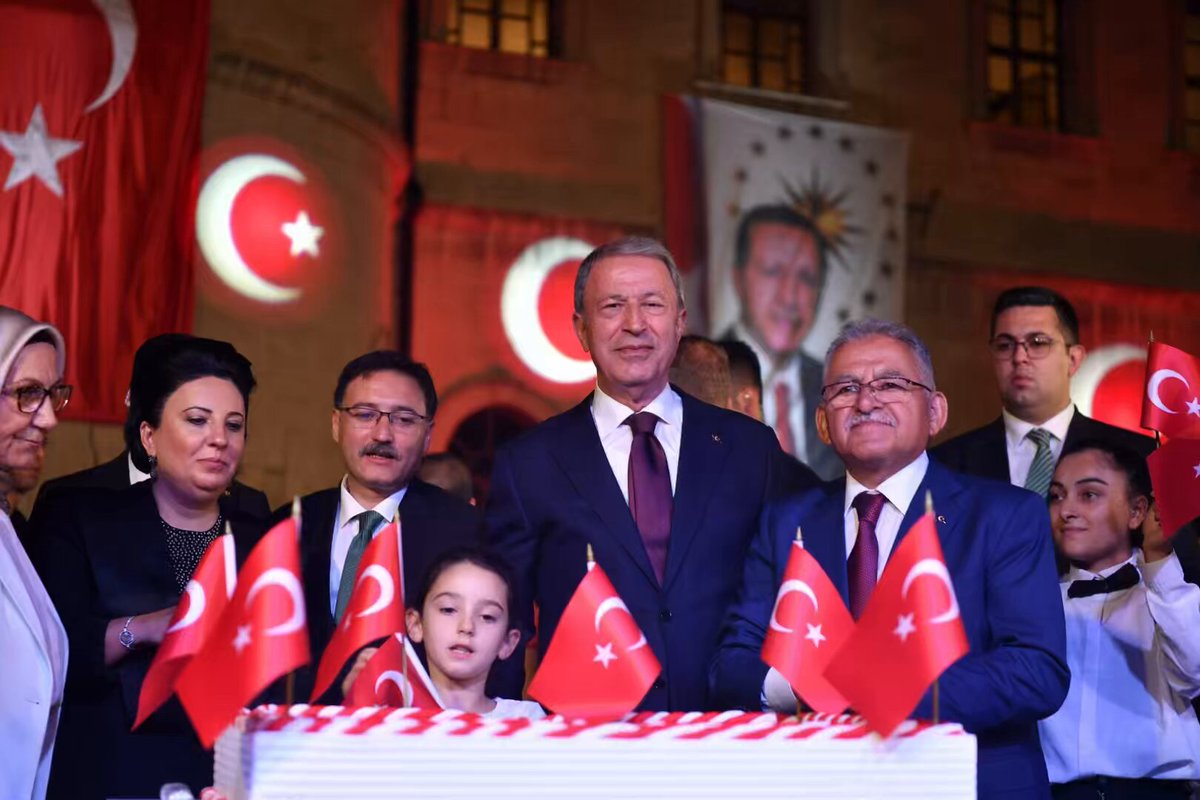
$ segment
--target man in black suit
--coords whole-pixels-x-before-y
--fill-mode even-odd
[[[800,459],[826,481],[842,474],[842,462],[817,434],[815,418],[824,372],[822,363],[804,352],[802,346],[812,327],[827,272],[827,243],[812,221],[785,204],[754,207],[741,218],[736,234],[733,279],[740,306],[740,318],[721,338],[743,341],[752,348],[760,363],[764,386],[762,397],[766,423],[775,429],[784,451]]]
[[[332,436],[341,449],[346,471],[340,485],[313,493],[301,498],[301,555],[312,663],[296,673],[296,700],[307,701],[312,689],[317,665],[349,598],[358,562],[369,540],[398,513],[401,522],[405,596],[408,603],[420,592],[422,576],[429,564],[450,548],[479,543],[482,521],[475,508],[441,489],[414,477],[430,444],[437,404],[436,388],[426,367],[393,350],[370,352],[349,362],[340,375],[333,395]],[[327,703],[340,700],[340,680],[320,698]],[[275,511],[277,520],[291,513],[290,503]]]
[[[120,490],[150,478],[150,474],[138,468],[129,454],[133,444],[140,436],[137,409],[131,408],[131,393],[127,392],[125,402],[128,410],[123,432],[126,449],[114,458],[99,465],[46,481],[39,491],[29,518],[34,519],[47,503],[56,502],[55,498],[63,491],[82,488]],[[168,333],[148,338],[136,351],[131,372],[130,385],[136,385],[153,365],[162,361],[168,354],[181,345],[195,341],[195,336],[179,333]],[[261,491],[234,480],[227,490],[222,505],[250,519],[264,522],[270,517],[270,508],[266,495]]]

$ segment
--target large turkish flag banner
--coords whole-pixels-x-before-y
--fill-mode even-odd
[[[0,301],[61,328],[68,347],[68,379],[76,388],[68,416],[106,421],[120,421],[133,353],[145,338],[162,332],[190,330],[194,303],[191,211],[205,81],[209,11],[208,1],[164,2],[157,0],[0,0],[0,201]]]

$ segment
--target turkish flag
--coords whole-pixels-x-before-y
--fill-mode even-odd
[[[661,671],[660,665],[626,606],[599,565],[590,564],[589,569],[564,611],[539,668],[528,688],[529,695],[559,714],[597,721],[622,717],[640,702]]]
[[[411,707],[426,709],[439,709],[443,708],[435,686],[415,653],[409,640],[400,633],[391,636],[369,660],[353,684],[345,700],[347,706],[378,706]]]
[[[1168,537],[1173,536],[1182,527],[1200,515],[1200,440],[1175,438],[1158,448],[1148,457],[1147,462],[1161,519],[1163,530]]]
[[[208,748],[243,707],[277,677],[310,662],[298,543],[298,522],[292,516],[269,531],[254,548],[239,574],[236,590],[217,627],[200,652],[193,657],[177,681],[177,692],[203,744]]]
[[[1200,360],[1188,353],[1160,342],[1150,342],[1146,372],[1146,393],[1143,399],[1141,425],[1168,436],[1188,438],[1200,438]]]
[[[354,588],[342,619],[336,628],[321,658],[311,698],[312,703],[329,687],[347,661],[356,651],[373,641],[403,630],[405,611],[401,564],[400,525],[395,520],[379,531],[364,551],[357,570]]]
[[[212,542],[200,561],[184,592],[143,682],[139,697],[138,712],[132,728],[137,727],[166,701],[173,691],[177,677],[193,656],[202,648],[208,637],[217,626],[236,585],[236,566],[234,540],[232,534],[225,534]]]
[[[762,651],[763,660],[786,678],[798,696],[814,711],[839,715],[850,704],[824,677],[825,667],[854,631],[854,622],[840,595],[816,560],[796,541],[793,546],[772,613]]]
[[[969,650],[954,590],[938,539],[932,511],[917,521],[892,554],[853,634],[831,662],[824,676],[843,694],[874,730],[886,737],[912,712],[929,686],[948,667]]]
[[[194,304],[192,204],[204,92],[210,10],[208,2],[25,0],[0,4],[0,70],[5,86],[0,95],[0,302],[57,325],[64,334],[69,355],[67,378],[76,388],[66,416],[114,422],[125,418],[123,400],[136,347],[150,335],[191,329]]]

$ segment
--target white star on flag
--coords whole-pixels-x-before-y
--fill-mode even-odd
[[[56,196],[63,197],[63,188],[56,167],[57,162],[80,149],[83,142],[53,138],[48,135],[42,106],[38,103],[35,108],[25,132],[0,131],[0,144],[15,160],[3,188],[6,191],[35,176]]]
[[[300,211],[295,221],[282,223],[281,230],[289,239],[291,243],[289,252],[292,257],[297,257],[303,254],[307,254],[315,258],[319,256],[318,240],[323,236],[324,231],[322,227],[313,225],[306,211]]]
[[[821,630],[822,625],[814,625],[805,623],[807,624],[808,631],[804,638],[810,640],[813,644],[814,648],[818,648],[821,642],[826,640],[827,637],[824,636]]]
[[[234,640],[233,645],[236,651],[240,654],[251,642],[251,635],[250,637],[251,626],[247,625],[242,625],[237,627],[237,634]]]
[[[913,620],[914,614],[903,614],[898,617],[897,627],[893,632],[902,642],[906,641],[908,636],[916,631],[916,627]]]
[[[1193,398],[1193,401],[1187,401],[1188,411],[1188,415],[1193,415],[1200,416],[1200,398]]]
[[[608,643],[603,646],[596,644],[596,654],[593,660],[595,662],[601,663],[604,668],[607,669],[611,661],[618,658],[612,651],[613,643]]]

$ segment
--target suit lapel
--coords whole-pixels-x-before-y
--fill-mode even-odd
[[[1069,425],[1061,452],[1065,452],[1076,442],[1088,439],[1094,433],[1090,430],[1092,420],[1079,412],[1076,408]]]
[[[848,597],[847,556],[845,542],[845,477],[826,485],[827,494],[816,506],[812,514],[804,521],[803,538],[804,546],[825,570],[827,575],[847,603]]]
[[[627,503],[621,492],[601,443],[591,414],[590,397],[568,412],[564,422],[562,434],[553,444],[552,455],[562,468],[565,476],[579,494],[599,517],[605,529],[626,552],[651,583],[657,585],[657,580],[640,534],[636,527]]]
[[[716,484],[731,449],[735,444],[721,427],[719,417],[709,413],[703,404],[680,391],[683,402],[683,419],[678,467],[673,505],[672,522],[664,580],[664,588],[669,586],[681,568],[688,550],[701,526]]]
[[[953,473],[931,457],[925,474],[911,502],[902,522],[889,557],[896,552],[901,542],[908,532],[925,513],[926,493],[929,492],[932,496],[936,527],[940,541],[944,543],[954,540],[952,534],[957,524],[959,506],[957,496],[961,490],[961,486],[955,478]]]
[[[315,657],[319,657],[333,632],[333,622],[329,599],[329,578],[334,520],[338,506],[339,494],[337,488],[314,493],[302,503],[301,543],[302,569],[311,638]]]
[[[1004,482],[1009,483],[1011,479],[1007,450],[1006,434],[1003,417],[995,420],[983,429],[978,450],[972,455],[971,460],[976,465],[980,475]]]

